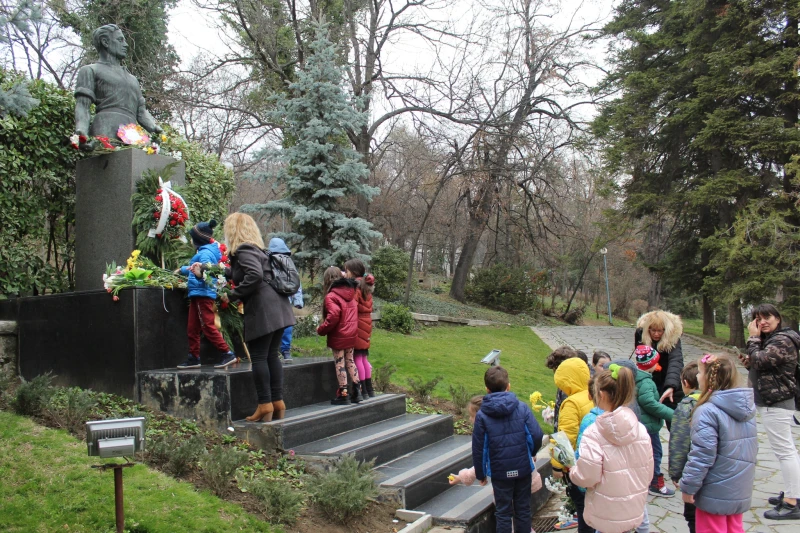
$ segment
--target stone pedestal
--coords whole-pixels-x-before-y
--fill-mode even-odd
[[[122,265],[135,247],[135,235],[131,225],[133,214],[131,196],[135,192],[136,184],[147,169],[162,169],[175,160],[171,157],[150,155],[139,149],[128,149],[84,159],[78,162],[76,175],[75,274],[76,291],[103,289],[102,277],[107,265],[113,261]],[[171,178],[173,186],[183,185],[185,181],[185,163],[181,162],[176,167]]]

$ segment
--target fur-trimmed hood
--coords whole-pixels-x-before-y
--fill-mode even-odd
[[[649,333],[650,326],[655,323],[663,323],[664,327],[664,333],[656,348],[660,352],[670,352],[677,344],[683,332],[683,326],[680,316],[664,311],[656,310],[647,313],[641,316],[637,323],[637,328],[642,329],[642,343],[652,347],[652,340]]]

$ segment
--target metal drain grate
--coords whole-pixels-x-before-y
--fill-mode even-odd
[[[547,533],[551,532],[556,531],[554,527],[558,521],[558,517],[542,517],[540,518],[534,518],[532,522],[532,529],[537,533]]]

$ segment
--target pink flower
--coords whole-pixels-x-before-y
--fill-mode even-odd
[[[121,299],[116,295],[113,296],[113,301],[117,302],[118,301]]]
[[[289,452],[290,457],[294,459],[295,453],[293,449],[290,449]]]

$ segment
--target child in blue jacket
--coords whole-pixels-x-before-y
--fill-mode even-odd
[[[532,475],[535,469],[532,459],[540,449],[543,433],[528,406],[517,399],[515,394],[511,393],[507,370],[499,366],[488,368],[483,379],[488,393],[484,398],[481,408],[476,417],[472,436],[472,452],[476,478],[484,486],[487,481],[487,477],[491,477],[496,509],[496,533],[512,533],[512,516],[515,532],[529,531],[531,523],[531,487]]]
[[[222,254],[219,245],[213,240],[213,229],[218,223],[213,219],[208,222],[200,222],[189,230],[190,235],[197,252],[192,258],[189,265],[183,266],[179,269],[181,274],[188,276],[188,294],[190,301],[189,315],[187,329],[189,344],[189,354],[187,360],[177,367],[181,369],[200,367],[200,340],[201,332],[212,345],[223,355],[221,363],[214,366],[218,368],[224,368],[238,360],[225,341],[220,332],[215,325],[215,302],[217,294],[216,288],[207,284],[203,278],[198,276],[191,270],[191,266],[197,263],[217,265],[221,260]]]

